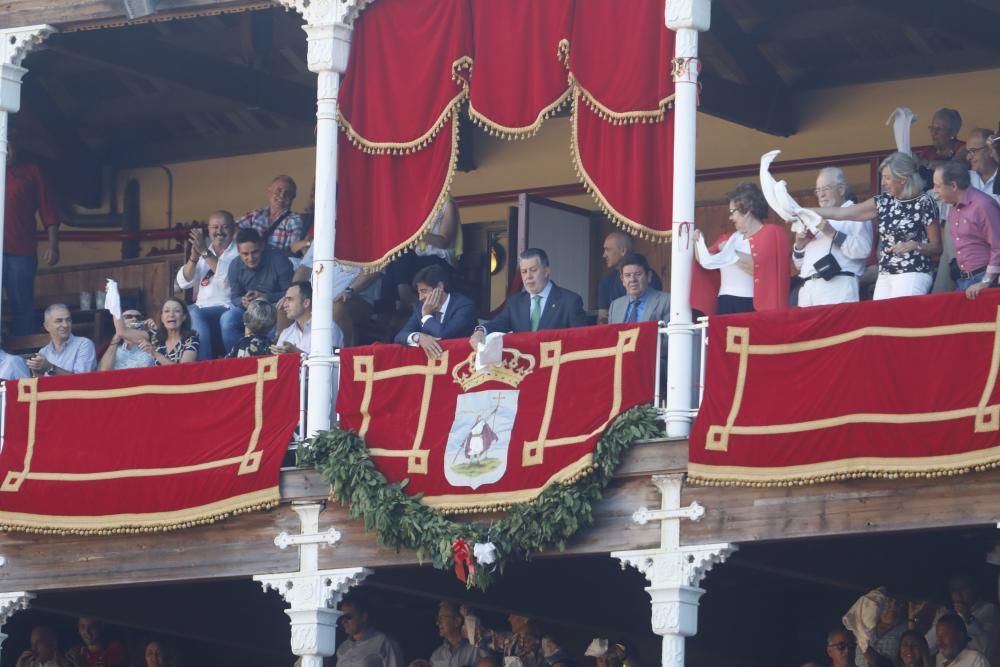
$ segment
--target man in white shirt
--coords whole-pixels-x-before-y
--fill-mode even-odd
[[[988,145],[988,141],[992,134],[990,130],[982,128],[975,128],[969,132],[966,147],[970,169],[969,173],[972,187],[992,196],[1000,203],[1000,182],[997,178],[998,166]]]
[[[5,350],[0,350],[0,380],[14,380],[28,378],[32,375],[25,362],[20,356],[8,354]]]
[[[290,324],[281,333],[276,344],[271,346],[271,351],[276,354],[293,352],[307,355],[310,351],[312,290],[309,282],[305,281],[298,281],[292,283],[287,289],[284,297],[281,301],[281,306]],[[333,347],[343,347],[343,337],[338,327],[334,323],[333,328]]]
[[[176,279],[177,287],[183,290],[196,288],[195,304],[188,306],[192,328],[198,333],[201,343],[197,359],[202,360],[225,355],[219,322],[221,317],[231,306],[229,285],[227,280],[229,265],[238,255],[235,239],[236,225],[232,213],[222,210],[211,213],[207,223],[207,234],[197,227],[190,231],[191,252],[186,262],[177,273]]]
[[[338,647],[336,653],[337,667],[370,667],[375,664],[384,667],[404,667],[402,652],[397,642],[383,633],[373,629],[368,624],[368,608],[361,598],[355,597],[344,601],[341,605],[341,615],[339,619],[343,630],[347,637]]]
[[[429,661],[432,667],[468,667],[474,664],[485,652],[477,646],[470,644],[463,634],[464,619],[455,606],[448,602],[440,602],[436,621],[439,633],[444,641],[431,655]]]
[[[97,367],[95,346],[91,340],[72,335],[72,319],[68,307],[63,304],[51,304],[44,312],[44,328],[49,333],[51,342],[42,348],[26,362],[33,375],[54,375],[82,373],[95,371]]]
[[[968,646],[969,638],[965,623],[959,615],[949,613],[938,619],[936,625],[936,633],[938,648],[936,659],[936,667],[989,667],[989,663],[982,653]]]
[[[823,220],[819,226],[819,234],[813,235],[809,231],[797,233],[793,247],[793,263],[804,283],[799,292],[798,305],[803,307],[854,302],[859,300],[858,278],[864,273],[866,261],[871,253],[873,240],[871,221],[835,221]],[[820,207],[845,207],[855,203],[847,199],[847,181],[843,171],[835,166],[820,170],[817,178],[815,191]],[[827,279],[817,270],[816,263],[831,254],[839,266],[839,270],[832,271]]]

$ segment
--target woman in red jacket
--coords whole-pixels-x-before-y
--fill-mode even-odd
[[[715,313],[722,314],[779,309],[787,307],[789,302],[790,260],[791,253],[788,232],[782,224],[764,224],[768,211],[767,203],[759,187],[750,183],[742,183],[729,193],[729,218],[735,228],[735,233],[721,236],[712,248],[707,248],[700,232],[695,232],[695,254],[699,265],[704,269],[719,277],[718,296]]]

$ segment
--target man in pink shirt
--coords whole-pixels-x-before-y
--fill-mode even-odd
[[[954,242],[959,275],[956,285],[958,290],[964,291],[969,299],[975,299],[982,290],[994,285],[1000,273],[1000,205],[990,196],[972,188],[967,164],[955,161],[949,161],[937,167],[933,175],[934,191],[941,201],[951,206],[948,216],[947,229]]]

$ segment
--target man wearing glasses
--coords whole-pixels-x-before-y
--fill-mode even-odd
[[[1000,179],[997,178],[998,166],[988,145],[992,135],[990,130],[982,128],[975,128],[969,132],[966,148],[970,169],[969,174],[972,187],[991,196],[1000,203]]]
[[[368,608],[366,602],[359,596],[344,601],[341,605],[341,615],[338,619],[347,638],[338,647],[336,653],[338,667],[370,667],[375,664],[384,667],[403,667],[402,653],[398,643],[383,633],[368,626]]]
[[[858,278],[864,273],[866,261],[871,253],[873,240],[871,221],[833,221],[823,220],[819,226],[819,233],[815,235],[807,231],[796,234],[793,249],[793,263],[804,283],[799,292],[798,305],[803,307],[855,302],[859,300]],[[854,204],[847,197],[847,184],[844,172],[838,167],[829,167],[820,171],[817,177],[815,193],[820,207],[846,207]]]
[[[844,629],[836,629],[827,634],[826,651],[827,655],[830,659],[831,667],[855,667],[855,652],[856,646],[855,639],[852,633]]]

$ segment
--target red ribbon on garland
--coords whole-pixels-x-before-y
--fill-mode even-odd
[[[467,583],[468,579],[474,575],[475,570],[474,561],[471,556],[471,551],[469,543],[462,537],[457,537],[452,545],[452,549],[455,565],[455,573],[457,578],[463,583]]]

